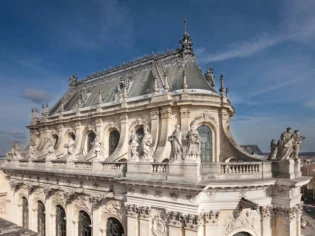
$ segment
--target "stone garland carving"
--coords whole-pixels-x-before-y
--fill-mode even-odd
[[[91,212],[92,208],[92,205],[90,201],[89,202],[89,197],[87,196],[81,195],[77,197],[78,198],[74,200],[74,206],[78,208],[83,208],[88,210],[88,212]]]
[[[193,231],[197,231],[198,229],[199,222],[199,218],[198,215],[188,214],[189,215],[185,215],[184,218],[185,225],[184,227],[185,229]]]
[[[90,196],[89,199],[89,201],[92,207],[99,207],[101,205],[102,201],[104,198],[103,196]]]
[[[167,214],[168,224],[172,226],[179,227],[183,227],[184,225],[184,218],[182,213],[178,212],[170,211],[171,212],[167,212]]]
[[[142,195],[146,196],[148,193],[149,192],[145,189],[141,189],[140,191]]]
[[[186,199],[191,202],[194,202],[196,197],[196,196],[191,195],[193,194],[188,194],[187,196],[186,194]]]
[[[162,196],[162,192],[160,191],[155,191],[154,196],[158,198],[161,198]]]
[[[257,217],[258,217],[258,213],[255,211],[248,210],[246,211],[244,210],[240,212],[240,213],[237,217],[230,215],[227,217],[224,226],[226,235],[230,233],[233,229],[240,227],[244,227],[249,228],[255,231],[256,231],[256,226],[257,228],[256,222],[258,222]]]
[[[211,120],[211,122],[212,122],[217,125],[217,121],[216,121],[215,117],[212,116],[210,112],[206,111],[204,111],[203,114],[196,117],[195,118],[190,124],[191,128],[193,126],[200,120],[206,121]]]
[[[196,162],[200,161],[200,137],[197,130],[192,127],[191,127],[189,132],[188,133],[184,139],[188,141],[188,149],[186,155],[185,161],[188,162]]]
[[[168,141],[171,142],[172,153],[171,156],[170,160],[174,162],[181,162],[182,160],[182,155],[183,149],[181,141],[181,133],[180,126],[178,123],[175,127],[175,129],[172,134],[172,135],[168,137]]]
[[[173,192],[172,192],[168,194],[170,195],[170,196],[174,201],[178,201],[177,200],[179,196],[177,193]]]
[[[299,130],[295,130],[293,134],[292,133],[292,128],[289,127],[281,134],[280,139],[277,144],[275,142],[273,138],[270,145],[270,147],[271,151],[267,159],[268,160],[276,160],[278,159],[283,160],[287,160],[291,159],[298,160],[299,158],[299,154],[302,142],[305,138],[304,136],[300,136],[299,134]]]
[[[126,208],[127,212],[127,216],[132,217],[137,217],[139,212],[139,208],[134,204],[125,203]]]
[[[205,212],[200,213],[199,218],[199,223],[211,224],[212,225],[218,224],[220,213],[220,211],[216,211],[210,210],[209,212],[203,213]]]
[[[121,220],[123,217],[122,208],[123,206],[121,202],[116,200],[109,200],[106,204],[104,209],[105,213],[107,213],[112,214],[118,216]]]

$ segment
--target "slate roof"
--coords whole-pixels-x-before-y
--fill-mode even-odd
[[[257,155],[263,155],[262,151],[261,151],[257,145],[240,145],[244,150],[250,154]]]
[[[3,236],[35,236],[39,235],[39,234],[32,231],[16,225],[16,224],[13,223],[0,218],[0,235]]]
[[[69,89],[64,95],[50,111],[50,116],[62,110],[62,102],[65,111],[74,110],[77,106],[84,93],[88,94],[87,99],[82,102],[82,107],[90,107],[98,104],[99,100],[99,92],[101,93],[102,103],[115,103],[115,95],[119,94],[120,81],[127,77],[129,81],[128,94],[128,98],[136,97],[154,93],[154,78],[157,78],[157,86],[159,90],[163,90],[163,82],[168,81],[170,91],[175,90],[182,89],[183,83],[183,71],[185,70],[187,78],[187,84],[189,89],[199,89],[208,90],[216,93],[215,89],[210,85],[197,64],[193,53],[191,40],[189,35],[185,33],[181,42],[182,48],[156,55],[151,55],[126,64],[105,70],[89,76],[83,80],[78,80],[73,75],[72,80],[76,81],[74,86],[69,84]]]

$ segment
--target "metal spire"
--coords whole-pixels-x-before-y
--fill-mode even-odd
[[[187,22],[185,18],[184,20],[184,32],[186,35],[187,31]]]

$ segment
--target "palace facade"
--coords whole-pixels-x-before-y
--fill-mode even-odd
[[[288,142],[282,134],[281,146],[274,146],[270,160],[263,160],[247,152],[234,141],[230,131],[231,119],[235,111],[228,97],[228,89],[224,87],[224,75],[220,77],[218,92],[215,88],[215,78],[211,67],[204,75],[196,62],[189,33],[185,32],[180,42],[181,48],[158,55],[151,55],[135,61],[91,75],[80,81],[74,74],[69,80],[69,89],[52,108],[43,105],[41,113],[38,109],[32,109],[32,118],[29,126],[30,140],[26,149],[22,151],[18,142],[14,143],[1,165],[0,211],[3,218],[46,236],[187,236],[296,236],[301,235],[301,187],[309,182],[309,178],[301,176],[299,159],[295,157],[293,143],[288,151]],[[275,149],[284,148],[280,154]]]

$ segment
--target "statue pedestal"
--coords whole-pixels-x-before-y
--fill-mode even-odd
[[[272,170],[274,177],[279,178],[284,178],[293,179],[297,178],[301,176],[300,165],[300,160],[296,160],[291,159],[287,160],[276,161],[272,163]]]

